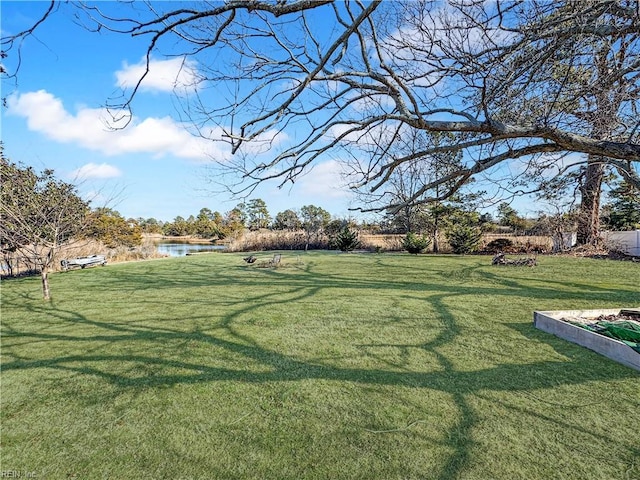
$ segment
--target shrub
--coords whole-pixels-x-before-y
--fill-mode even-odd
[[[353,250],[359,247],[360,243],[357,231],[351,230],[348,226],[344,226],[336,235],[333,239],[332,243],[335,247],[344,252],[348,252]]]
[[[488,243],[486,247],[486,251],[490,253],[508,252],[512,252],[515,250],[514,243],[510,239],[502,238],[498,238]]]
[[[423,235],[421,236],[416,235],[415,233],[409,232],[403,240],[402,246],[405,250],[412,254],[418,254],[425,250],[430,244],[430,239]]]
[[[482,232],[478,227],[466,225],[455,225],[449,229],[446,235],[449,243],[454,253],[459,254],[465,254],[472,253],[477,250],[481,240]]]

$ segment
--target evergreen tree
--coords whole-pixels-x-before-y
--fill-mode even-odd
[[[266,228],[268,228],[271,220],[265,200],[259,199],[251,199],[246,205],[246,211],[248,223],[248,227],[252,230],[256,230]]]
[[[332,243],[336,246],[335,247],[344,252],[348,252],[352,251],[360,246],[359,236],[357,231],[350,228],[347,223],[337,234],[334,238]]]
[[[107,247],[112,248],[119,246],[135,247],[142,244],[142,229],[136,220],[127,220],[118,212],[109,208],[99,208],[90,214],[87,221],[87,225],[84,231],[84,235],[89,238],[94,238],[104,243]]]
[[[640,191],[625,181],[621,181],[618,186],[608,192],[613,201],[608,205],[609,213],[609,217],[607,223],[608,229],[622,231],[640,229]]]
[[[417,254],[421,253],[428,247],[430,243],[430,239],[423,235],[419,236],[412,232],[408,232],[403,241],[403,248],[408,252],[412,254]]]
[[[278,213],[275,218],[273,228],[277,230],[287,230],[291,231],[298,230],[303,226],[296,212],[290,209]]]

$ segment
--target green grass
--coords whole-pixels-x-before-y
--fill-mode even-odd
[[[640,377],[636,371],[533,328],[533,310],[609,308],[640,305],[640,266],[635,263],[541,256],[538,268],[490,266],[490,257],[425,256],[283,252],[283,264],[278,270],[245,265],[240,254],[215,254],[109,266],[51,275],[53,302],[43,302],[37,277],[5,281],[2,286],[1,470],[37,473],[37,478],[130,479],[241,479],[640,479]]]

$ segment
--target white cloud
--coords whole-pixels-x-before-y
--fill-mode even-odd
[[[314,196],[321,198],[346,198],[351,196],[351,192],[345,185],[345,181],[343,177],[343,166],[336,160],[330,160],[318,164],[307,174],[299,178],[296,182],[296,190],[301,190],[305,195]]]
[[[113,113],[106,110],[83,107],[79,108],[75,115],[66,110],[61,100],[44,90],[9,96],[7,113],[26,118],[28,128],[60,143],[70,143],[111,156],[130,153],[147,153],[154,157],[169,155],[197,161],[207,161],[213,158],[222,162],[231,156],[228,144],[218,141],[222,139],[222,129],[213,127],[209,133],[209,140],[191,135],[183,125],[168,117],[157,118],[151,117],[141,120],[133,116],[128,126],[124,126],[129,118],[124,114],[114,121]]]
[[[103,179],[119,177],[123,174],[117,167],[104,163],[101,164],[89,163],[70,173],[73,177],[81,180],[88,179]]]
[[[165,60],[151,60],[149,64],[149,70],[142,82],[140,88],[149,91],[157,91],[170,92],[177,88],[181,89],[185,88],[194,87],[198,81],[197,67],[195,62],[182,57]],[[147,68],[146,59],[143,58],[138,64],[130,65],[125,63],[122,69],[116,72],[117,86],[123,89],[133,88],[144,74]]]

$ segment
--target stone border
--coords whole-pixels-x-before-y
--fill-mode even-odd
[[[541,330],[590,349],[617,362],[634,369],[640,371],[640,354],[624,343],[615,339],[607,337],[560,320],[566,317],[577,317],[594,319],[602,315],[618,315],[622,309],[605,309],[599,310],[534,311],[534,326]]]

